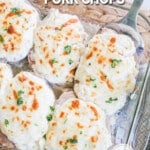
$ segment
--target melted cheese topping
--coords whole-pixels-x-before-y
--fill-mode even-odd
[[[126,35],[118,34],[114,32],[108,30],[108,31],[101,34],[95,35],[90,41],[85,54],[81,60],[75,76],[76,83],[74,89],[78,97],[84,100],[89,100],[96,103],[108,113],[110,114],[115,112],[123,106],[126,100],[126,96],[134,90],[136,80],[135,79],[137,72],[136,63],[133,54],[135,53],[135,49],[133,41]]]
[[[6,86],[11,79],[12,77],[12,72],[10,66],[4,63],[0,63],[0,100],[3,96],[4,92]]]
[[[44,140],[43,136],[46,132],[48,128],[48,122],[46,117],[49,115],[50,111],[50,106],[53,106],[54,102],[54,96],[52,91],[43,80],[38,78],[30,73],[26,72],[22,72],[17,75],[17,76],[13,78],[9,84],[7,85],[3,99],[1,99],[0,112],[0,127],[2,132],[7,136],[9,140],[13,142],[18,149],[23,150],[30,150],[32,149],[37,150],[41,148],[42,149],[44,144]]]
[[[35,29],[38,19],[38,14],[35,8],[28,4],[23,0],[1,0],[0,3],[0,58],[5,58],[8,60],[6,61],[14,62],[18,61],[22,59],[27,55],[29,51],[32,47],[33,43],[33,30]]]
[[[85,102],[75,98],[71,98],[71,99],[66,100],[61,106],[57,105],[55,111],[53,118],[49,125],[49,130],[46,137],[46,149],[49,150],[62,150],[66,149],[77,150],[104,150],[108,149],[111,145],[111,139],[110,134],[109,134],[105,124],[105,116],[103,112],[94,104],[90,102]]]
[[[53,83],[56,83],[63,84],[68,81],[72,81],[74,75],[75,69],[77,66],[79,62],[80,57],[83,52],[84,48],[84,43],[86,39],[87,36],[84,30],[82,25],[79,20],[77,16],[73,15],[59,13],[58,10],[51,10],[49,16],[45,18],[43,22],[41,22],[41,23],[36,30],[34,43],[35,45],[34,50],[29,57],[33,70],[40,75],[45,78],[49,81]]]

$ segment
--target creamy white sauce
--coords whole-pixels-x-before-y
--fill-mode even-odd
[[[33,44],[33,31],[35,28],[39,19],[39,16],[35,8],[30,5],[30,4],[23,0],[1,0],[0,3],[0,51],[0,58],[4,58],[8,61],[11,62],[15,62],[20,60],[26,57],[30,49],[32,48]]]
[[[66,101],[64,101],[61,105],[57,105],[55,111],[53,119],[50,123],[49,125],[49,129],[46,138],[46,150],[64,150],[65,148],[73,150],[106,150],[112,145],[111,141],[111,137],[106,127],[105,120],[105,115],[103,111],[98,107],[94,104],[90,102],[85,102],[79,99],[75,98],[69,98],[68,100],[66,96]],[[74,142],[69,140],[74,140]]]
[[[107,32],[103,32],[94,36],[90,41],[87,48],[85,53],[81,60],[81,61],[75,75],[75,79],[77,82],[74,87],[74,89],[78,97],[86,101],[88,100],[93,102],[97,104],[109,114],[111,114],[122,108],[126,101],[126,96],[134,90],[136,80],[137,70],[136,63],[133,54],[135,53],[135,49],[133,41],[126,35],[118,34],[114,32],[108,30]]]
[[[12,72],[11,69],[9,65],[4,63],[0,63],[0,100],[3,98],[5,89],[6,86],[11,79],[13,75],[12,76]]]
[[[35,32],[34,46],[34,50],[31,54],[29,58],[31,60],[31,64],[33,69],[36,73],[42,77],[46,78],[49,82],[63,84],[67,82],[72,82],[74,74],[74,70],[77,66],[79,62],[81,56],[85,49],[84,43],[85,43],[87,36],[87,35],[84,30],[82,25],[80,22],[78,17],[74,15],[64,14],[60,13],[58,10],[52,9],[47,17],[40,23]]]
[[[53,106],[55,98],[53,92],[50,88],[46,83],[45,81],[35,76],[28,72],[21,72],[13,78],[12,79],[6,87],[3,98],[1,99],[0,112],[0,126],[1,132],[5,134],[8,138],[9,140],[13,142],[18,149],[23,150],[30,150],[34,149],[35,150],[44,149],[44,140],[43,135],[46,134],[48,127],[48,123],[47,116],[51,113],[50,108],[50,106]],[[18,104],[18,101],[22,101],[22,103]]]

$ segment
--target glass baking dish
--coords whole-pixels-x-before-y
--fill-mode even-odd
[[[150,65],[147,61],[146,63],[140,65],[139,68],[139,73],[137,77],[137,81],[135,90],[132,94],[128,96],[127,101],[124,107],[117,113],[109,119],[110,130],[112,134],[112,140],[114,144],[128,144],[132,146],[134,150],[143,150],[145,146],[148,135],[148,133],[138,133],[140,130],[139,131],[140,126],[138,126],[139,120],[141,119],[142,113],[144,106],[147,102],[145,98],[144,97],[144,93],[146,90],[146,85],[150,79],[148,77],[150,73]],[[104,25],[103,23],[99,22],[99,20],[95,18],[95,15],[99,16],[98,15],[97,11],[98,13],[97,7],[95,10],[88,7],[86,8],[92,10],[88,11],[95,14],[91,15],[93,17],[88,17],[88,15],[84,15],[84,14],[81,9],[76,7],[78,6],[70,6],[70,8],[67,7],[69,6],[62,6],[62,7],[55,5],[57,6],[51,5],[44,5],[44,0],[41,3],[41,0],[39,1],[32,1],[34,6],[36,6],[39,11],[40,9],[41,17],[42,17],[46,15],[50,6],[52,7],[50,8],[56,7],[61,10],[61,11],[78,15],[82,21],[83,25],[84,25],[85,29],[89,35],[89,39],[94,35],[97,33],[100,28],[100,27]],[[22,61],[16,64],[11,64],[13,71],[14,75],[23,70],[30,71],[31,71],[27,58]],[[143,143],[137,142],[137,133],[144,139],[140,139],[146,142]],[[114,120],[116,120],[116,123],[114,123]],[[5,149],[3,148],[0,147],[0,149]],[[108,6],[103,6],[106,7]]]
[[[149,134],[148,129],[146,129],[150,127],[150,124],[146,124],[146,120],[142,120],[146,118],[147,115],[147,119],[149,119],[148,117],[150,113],[148,111],[148,95],[150,88],[148,91],[148,80],[150,83],[150,65],[148,61],[144,63],[139,65],[139,73],[137,77],[136,87],[134,92],[130,95],[128,96],[127,101],[125,105],[120,111],[110,118],[109,119],[109,124],[112,135],[112,140],[114,144],[126,144],[131,145],[134,150],[144,150],[146,147],[147,142]],[[108,9],[108,11],[111,15],[107,17],[112,17],[111,22],[113,22],[118,21],[113,18],[113,15],[116,15],[117,11],[115,9],[119,8],[118,12],[121,14],[118,18],[118,20],[122,17],[123,11],[124,10],[128,10],[128,8],[123,6],[119,6],[115,4],[114,5],[114,6],[97,6],[91,5],[93,6],[74,5],[73,6],[67,5],[54,5],[50,2],[46,5],[40,0],[39,0],[34,3],[37,8],[41,11],[42,16],[45,16],[49,10],[49,8],[56,8],[63,12],[74,14],[79,16],[82,21],[83,24],[86,31],[89,35],[89,39],[98,32],[99,29],[104,25],[108,23],[107,20],[102,21],[98,19],[103,15],[102,10]],[[143,132],[143,127],[147,131]],[[145,115],[146,110],[147,111],[149,113]],[[116,120],[116,122],[114,125],[114,120]],[[139,124],[142,122],[143,126]],[[104,10],[104,14],[107,13]],[[114,11],[112,8],[114,7]],[[144,58],[139,58],[142,59]],[[144,61],[143,59],[142,62]]]
[[[124,107],[117,113],[109,118],[109,122],[110,130],[112,134],[112,140],[114,144],[127,144],[131,146],[135,150],[144,150],[146,147],[147,142],[149,134],[147,128],[149,128],[148,124],[146,124],[148,120],[150,115],[149,108],[150,104],[148,94],[149,94],[148,83],[150,83],[150,63],[146,63],[142,65],[140,65],[139,72],[137,79],[136,88],[134,92],[130,95],[128,96],[127,101]],[[28,63],[27,58],[20,63],[16,64],[11,64],[12,67],[15,74],[21,71],[22,70],[31,71],[29,65],[28,67]],[[115,118],[116,122],[114,124],[114,120]],[[144,131],[140,128],[143,127]],[[140,139],[137,138],[141,137],[140,138]]]

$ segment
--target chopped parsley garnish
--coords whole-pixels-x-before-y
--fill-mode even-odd
[[[53,119],[53,115],[51,114],[50,114],[46,117],[48,122],[49,122]]]
[[[81,132],[80,130],[80,134],[83,134],[82,130]]]
[[[69,143],[74,144],[78,143],[78,140],[74,138],[73,139],[69,139],[68,142],[71,142]]]
[[[24,91],[20,90],[18,92],[18,96],[22,96],[20,95],[24,94]]]
[[[71,65],[74,61],[71,59],[68,60],[69,65]]]
[[[55,57],[54,59],[53,57],[52,61],[53,65],[54,63],[58,63],[58,62]]]
[[[9,122],[6,118],[4,121],[5,126],[8,126],[9,124]]]
[[[21,16],[21,13],[20,8],[14,7],[15,8],[11,8],[11,12],[15,13],[16,15]]]
[[[64,124],[69,120],[67,119],[65,119],[64,122]]]
[[[50,109],[53,113],[55,110],[56,109],[52,106],[50,106]]]
[[[91,63],[87,64],[90,66],[91,66]]]
[[[0,35],[0,43],[4,43],[4,39],[2,35]]]
[[[109,99],[105,101],[107,103],[111,103],[118,100],[118,98],[114,98],[110,97]]]
[[[90,77],[90,81],[95,81],[97,79]]]
[[[113,59],[111,63],[111,67],[114,68],[123,60],[117,59]]]
[[[72,53],[71,52],[71,46],[70,45],[66,45],[64,48],[65,52],[68,54]]]
[[[65,149],[63,150],[67,150],[68,148],[69,147],[65,145],[63,148]]]
[[[97,88],[97,85],[96,84],[92,87]]]
[[[43,137],[46,141],[46,134],[44,134]]]
[[[69,139],[66,141],[66,145],[63,147],[64,149],[65,150],[69,149],[68,148],[67,143],[75,144],[79,142],[78,141],[76,138],[71,138],[73,139]]]
[[[51,112],[49,115],[48,114],[46,118],[47,120],[49,123],[53,118],[53,116],[55,109],[53,106],[48,107],[50,108]]]
[[[20,96],[17,100],[17,105],[22,105],[23,103],[23,98],[21,97]]]
[[[96,79],[97,78],[94,78],[90,77],[90,80],[93,88],[97,88]]]
[[[24,93],[24,91],[20,90],[19,89],[18,94],[17,105],[22,105],[23,103],[22,93],[23,95]]]
[[[7,31],[9,29],[7,28],[3,28],[4,31]]]
[[[34,125],[36,126],[40,126],[39,125],[35,123]]]

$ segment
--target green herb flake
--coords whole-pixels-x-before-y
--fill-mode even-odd
[[[21,16],[21,13],[20,8],[14,7],[15,8],[11,8],[11,12],[19,16]]]
[[[64,48],[65,52],[68,54],[72,53],[71,52],[71,46],[70,45],[66,45]]]
[[[20,90],[19,90],[17,94],[18,94],[17,104],[18,106],[23,104],[23,101],[22,94],[24,94],[24,91]]]
[[[52,61],[53,65],[54,64],[59,62],[55,59],[57,58],[53,58]]]
[[[63,150],[67,150],[68,148],[68,146],[66,144],[63,148],[65,149]]]
[[[4,121],[5,126],[8,126],[9,124],[9,122],[6,118]]]
[[[20,95],[24,94],[24,91],[20,90],[18,92],[18,96],[22,96]]]
[[[68,142],[71,142],[69,143],[74,144],[78,143],[78,140],[74,138],[73,139],[69,139]]]
[[[83,134],[83,131],[80,131],[80,134]]]
[[[23,98],[21,97],[20,96],[17,100],[17,104],[18,106],[23,104]]]
[[[71,59],[68,60],[69,65],[73,64],[74,61]]]
[[[118,98],[114,98],[110,97],[109,99],[105,101],[107,103],[111,103],[118,100]]]
[[[90,77],[90,81],[96,81],[96,78],[94,78]]]
[[[92,87],[97,88],[97,85],[96,84]]]
[[[34,124],[36,126],[40,126],[38,124]]]
[[[49,114],[46,118],[49,123],[53,118],[52,114]]]
[[[7,31],[9,29],[7,28],[3,28],[4,31]]]
[[[68,120],[69,119],[65,119],[64,122],[65,125],[66,123]]]
[[[50,106],[51,113],[52,112],[56,111],[54,110],[56,109],[52,106]]]
[[[0,35],[0,43],[4,43],[4,39],[2,35]]]
[[[87,64],[90,66],[91,66],[91,63]]]
[[[44,134],[43,137],[46,141],[46,134]]]
[[[113,59],[111,63],[111,67],[114,68],[121,62],[123,61],[119,59]]]

